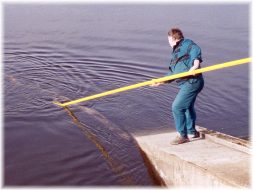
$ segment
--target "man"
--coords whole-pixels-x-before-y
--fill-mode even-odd
[[[188,142],[190,141],[189,138],[197,138],[200,136],[199,132],[195,130],[196,112],[195,114],[194,104],[197,96],[199,92],[203,89],[204,85],[204,80],[202,74],[192,75],[193,76],[177,79],[175,80],[178,84],[180,90],[179,91],[172,105],[172,110],[176,128],[178,135],[170,144],[176,145]],[[193,71],[196,69],[200,68],[200,64],[202,61],[201,55],[201,51],[200,47],[191,40],[184,38],[183,34],[180,29],[176,28],[172,28],[168,33],[168,40],[170,45],[173,49],[172,56],[169,67],[169,71],[168,75],[171,75],[183,72],[189,71]],[[164,83],[156,83],[151,86],[158,86]]]

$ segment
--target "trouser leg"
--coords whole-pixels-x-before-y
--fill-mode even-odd
[[[186,118],[185,113],[186,109],[183,107],[184,103],[183,99],[184,100],[182,92],[179,91],[179,92],[176,97],[172,105],[172,111],[175,124],[176,129],[179,134],[184,137],[188,136],[187,135],[186,126],[185,128],[186,122]]]
[[[182,136],[186,137],[187,135],[187,131],[192,132],[196,129],[195,128],[196,113],[194,109],[194,104],[197,96],[200,91],[202,90],[203,86],[203,81],[201,81],[193,84],[191,84],[187,82],[183,84],[180,88],[179,92],[176,97],[172,105],[172,110],[175,123],[176,129],[180,134]]]
[[[190,109],[187,109],[185,113],[186,119],[186,124],[187,134],[194,134],[196,131],[195,126],[196,118],[196,114],[195,110],[194,105],[196,98],[195,96],[195,98],[189,108]]]

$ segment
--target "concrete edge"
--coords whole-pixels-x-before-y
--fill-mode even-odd
[[[140,139],[135,135],[133,135],[138,145],[139,145],[140,151],[146,163],[146,166],[149,166],[149,170],[150,174],[155,176],[156,180],[160,181],[159,185],[167,187],[183,187],[188,183],[187,187],[198,187],[199,179],[192,177],[195,175],[202,176],[204,181],[203,184],[208,186],[210,185],[213,187],[220,187],[244,188],[249,189],[245,186],[240,184],[235,183],[223,176],[217,175],[213,170],[205,169],[190,161],[185,160],[173,154],[169,154],[163,151],[157,151],[157,147],[150,144],[146,144],[145,139],[144,141]],[[251,142],[246,140],[235,137],[222,133],[204,128],[205,127],[196,126],[196,129],[201,133],[201,138],[205,138],[215,143],[246,154],[251,155]],[[191,182],[194,182],[189,184],[189,179],[185,179],[184,175],[186,171],[190,171],[195,174],[190,176]],[[183,172],[174,172],[174,170],[179,169]],[[161,158],[167,158],[164,160]],[[167,160],[171,160],[169,163]]]
[[[220,188],[226,188],[230,187],[235,188],[243,188],[243,187],[215,174],[215,172],[210,171],[192,162],[183,159],[174,154],[167,154],[166,152],[162,151],[153,155],[148,154],[148,152],[156,152],[156,147],[152,147],[143,142],[139,142],[139,144],[142,148],[143,155],[148,159],[148,162],[150,169],[155,170],[151,173],[156,174],[156,179],[160,179],[161,186],[163,187],[176,188],[174,187],[181,188],[194,188],[192,187],[199,188],[210,187],[215,188],[219,187]],[[190,184],[186,185],[189,179],[181,176],[189,176],[185,174],[188,170],[195,174],[191,177],[194,182]],[[205,185],[199,185],[198,182],[200,180],[197,176],[203,176],[201,181],[206,180]],[[175,168],[180,169],[182,173],[178,172],[174,172]],[[160,157],[165,158],[170,162],[165,161]],[[160,177],[157,177],[157,173],[158,175]],[[171,180],[174,179],[175,181]]]
[[[205,138],[214,142],[237,150],[248,154],[252,155],[251,148],[251,142],[246,140],[242,139],[229,135],[219,132],[202,127],[198,126],[196,126],[196,128],[200,133],[203,139],[204,138]]]

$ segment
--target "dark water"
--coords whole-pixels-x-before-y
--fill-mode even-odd
[[[155,78],[162,77],[167,73],[171,50],[167,41],[167,32],[170,27],[177,26],[183,30],[186,37],[192,39],[201,46],[203,54],[203,67],[249,56],[249,4],[223,5],[200,4],[184,5],[157,4],[124,5],[54,4],[4,4],[4,43],[3,47],[4,60],[4,185],[11,185],[133,185],[150,186],[156,185],[131,134],[144,134],[175,130],[171,110],[171,104],[177,92],[177,84],[164,85],[157,88],[146,87],[79,104],[64,110],[52,104],[53,100],[70,100],[90,95]],[[247,64],[205,74],[205,86],[196,103],[198,117],[197,124],[207,128],[223,132],[239,137],[249,137],[249,66]]]

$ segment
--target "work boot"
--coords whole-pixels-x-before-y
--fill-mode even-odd
[[[189,142],[189,141],[188,137],[184,137],[180,135],[176,136],[176,138],[172,141],[169,143],[172,145],[177,145]]]
[[[199,138],[200,137],[200,133],[197,131],[193,134],[189,134],[187,135],[189,139]]]

